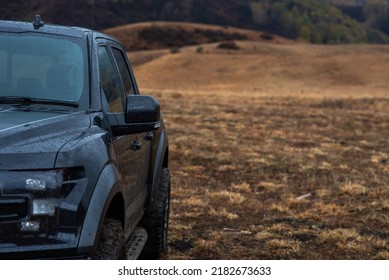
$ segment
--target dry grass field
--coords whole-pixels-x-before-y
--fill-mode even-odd
[[[239,50],[219,49],[218,43],[178,49],[174,53],[168,50],[129,53],[142,94],[153,94],[160,100],[170,139],[170,167],[172,175],[172,199],[169,259],[389,259],[389,46],[315,46],[303,44],[272,44],[246,41],[237,43]]]

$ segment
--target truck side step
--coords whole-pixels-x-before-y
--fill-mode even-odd
[[[126,246],[127,244],[127,259],[130,260],[134,260],[138,259],[145,245],[148,238],[148,235],[145,229],[141,227],[136,227],[134,231],[131,235],[127,241]]]

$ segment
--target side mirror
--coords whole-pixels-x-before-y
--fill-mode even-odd
[[[158,101],[154,97],[150,96],[134,95],[130,95],[126,97],[126,102],[125,123],[141,123],[158,122],[160,119],[160,105]]]
[[[161,125],[160,120],[160,104],[155,98],[151,96],[133,95],[129,95],[126,99],[126,106],[125,113],[110,113],[107,115],[110,126],[114,136],[118,136],[145,132],[154,130],[158,129]]]

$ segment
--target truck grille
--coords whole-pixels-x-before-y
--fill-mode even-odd
[[[0,222],[17,221],[25,218],[28,214],[28,201],[26,198],[18,197],[0,197]]]

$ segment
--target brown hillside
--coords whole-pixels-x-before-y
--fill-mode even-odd
[[[256,42],[237,41],[238,50],[220,49],[218,43],[186,48],[182,48],[179,53],[172,53],[168,51],[150,51],[129,53],[130,58],[134,65],[141,88],[148,91],[223,92],[228,92],[238,94],[247,93],[251,95],[268,95],[302,97],[308,96],[327,97],[367,97],[371,95],[383,97],[388,97],[389,80],[386,73],[389,68],[389,60],[388,47],[384,46],[351,45],[327,46],[299,44],[271,44]]]
[[[224,41],[237,40],[244,40],[260,42],[285,43],[293,41],[277,36],[261,32],[243,29],[213,25],[189,23],[177,22],[148,22],[144,23],[129,24],[104,30],[103,32],[108,34],[120,40],[128,51],[166,49]]]

